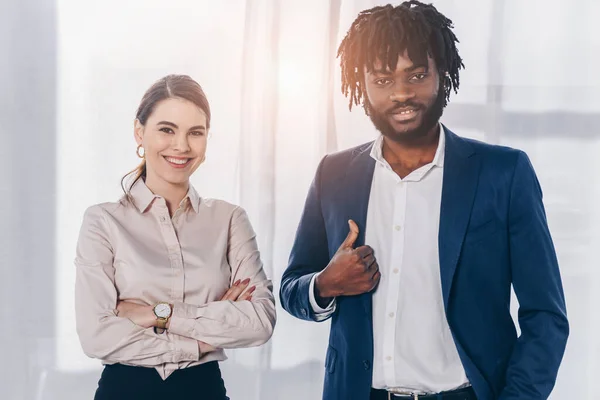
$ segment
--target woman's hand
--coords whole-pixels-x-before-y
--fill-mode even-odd
[[[127,301],[119,301],[117,304],[117,316],[130,319],[135,324],[141,327],[146,328],[156,326],[156,318],[152,306],[142,305]],[[254,286],[248,288],[250,280],[249,278],[243,281],[237,280],[226,292],[219,301],[251,301],[253,292],[257,288]],[[199,350],[202,355],[216,350],[216,348],[207,343],[201,341],[197,341]],[[168,329],[170,322],[170,317],[166,327]]]
[[[216,350],[218,348],[213,347],[213,346],[199,340],[197,341],[200,354],[200,358],[201,357],[205,354]]]
[[[222,301],[230,300],[231,301],[242,301],[246,300],[251,301],[252,297],[252,294],[256,288],[255,286],[250,287],[248,290],[244,291],[248,286],[250,281],[249,277],[243,281],[237,280],[220,299]]]
[[[153,310],[153,307],[148,305],[142,305],[128,301],[119,301],[117,304],[117,316],[127,318],[135,324],[144,328],[154,327],[156,323],[156,317]]]

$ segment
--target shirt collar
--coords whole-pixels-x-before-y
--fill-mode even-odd
[[[445,152],[446,131],[444,126],[440,122],[440,132],[437,149],[431,164],[438,167],[442,168],[444,164]],[[380,134],[374,143],[371,149],[370,155],[375,161],[383,164],[388,165],[387,161],[384,158],[382,153],[383,139],[383,135]]]
[[[154,194],[146,185],[143,179],[139,178],[131,188],[130,195],[135,205],[141,213],[145,212],[156,198],[161,198],[161,196]],[[190,183],[188,192],[181,202],[179,206],[183,208],[188,204],[191,205],[192,209],[197,213],[199,208],[200,198],[194,187]]]

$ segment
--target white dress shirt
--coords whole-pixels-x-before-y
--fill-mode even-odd
[[[437,393],[469,385],[446,319],[442,295],[438,246],[438,239],[445,143],[445,134],[442,126],[437,151],[432,162],[419,168],[402,179],[395,173],[382,155],[383,136],[375,141],[370,154],[376,161],[370,195],[365,236],[365,243],[373,248],[381,273],[381,280],[373,296],[373,328],[374,340],[373,387],[379,389],[398,390],[422,393]],[[325,319],[335,311],[335,300],[325,309],[318,306],[314,297],[314,277],[310,286],[310,302],[319,320]]]

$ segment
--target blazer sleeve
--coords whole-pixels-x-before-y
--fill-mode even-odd
[[[548,227],[542,197],[542,192],[534,170],[526,154],[519,151],[511,187],[509,209],[509,247],[513,286],[519,302],[518,318],[521,332],[509,361],[506,374],[506,385],[499,398],[501,400],[534,399],[547,399],[553,387],[564,352],[569,332],[564,295],[556,254]]]
[[[321,180],[327,155],[321,161],[309,189],[289,259],[288,265],[282,277],[279,295],[283,308],[298,319],[317,321],[323,321],[331,317],[332,313],[325,317],[316,315],[309,298],[310,283],[314,275],[325,268],[329,261],[329,256],[327,234],[321,206]]]

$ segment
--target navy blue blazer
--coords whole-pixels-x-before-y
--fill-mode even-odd
[[[554,246],[548,229],[540,185],[527,155],[521,151],[462,138],[447,130],[439,234],[438,240],[442,291],[446,317],[467,376],[480,400],[546,399],[553,388],[569,332],[563,290]],[[370,156],[371,143],[325,156],[320,163],[309,191],[287,268],[282,277],[280,300],[285,310],[301,320],[316,320],[309,301],[309,283],[313,275],[325,267],[348,234],[348,219],[353,219],[361,230],[355,246],[364,245],[367,210],[375,162]],[[323,400],[368,400],[372,381],[373,350],[372,293],[337,298],[337,308],[332,317],[326,361]],[[521,334],[518,338],[509,309],[512,283],[518,299]]]

